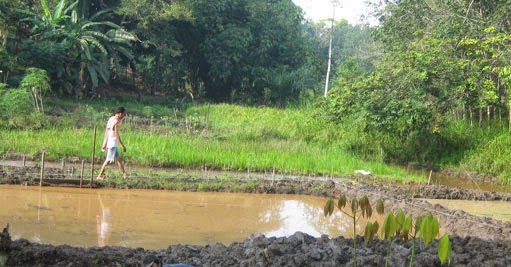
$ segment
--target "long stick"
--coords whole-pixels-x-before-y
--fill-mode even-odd
[[[44,185],[43,184],[44,169],[45,157],[45,151],[43,151],[42,154],[41,160],[41,164],[40,181],[40,186]]]
[[[91,187],[92,189],[92,184],[94,176],[94,167],[95,151],[96,137],[97,127],[95,124],[94,128],[93,145],[92,153],[91,168],[90,189]]]
[[[80,180],[80,188],[82,188],[83,179],[84,169],[84,160],[81,161],[81,165]]]

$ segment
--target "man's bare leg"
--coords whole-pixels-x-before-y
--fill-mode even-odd
[[[116,159],[118,167],[119,167],[123,174],[123,178],[126,179],[128,178],[127,175],[126,171],[125,171],[123,163],[121,158],[120,157]]]
[[[104,172],[105,168],[108,164],[109,163],[108,160],[105,160],[105,161],[102,166],[98,175],[96,179],[99,180],[104,180]]]

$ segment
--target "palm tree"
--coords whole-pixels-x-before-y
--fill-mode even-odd
[[[69,27],[68,34],[64,41],[70,47],[73,52],[73,58],[75,63],[79,63],[79,84],[85,85],[88,77],[89,77],[93,87],[98,87],[99,77],[105,82],[110,81],[110,68],[120,69],[121,57],[123,57],[129,61],[133,60],[133,56],[129,50],[131,42],[137,40],[135,35],[124,30],[115,23],[108,21],[95,21],[99,18],[111,10],[102,10],[87,19],[73,19]]]
[[[67,0],[60,0],[55,7],[53,13],[47,4],[46,0],[40,0],[43,10],[42,14],[36,14],[30,11],[24,11],[31,16],[26,20],[33,24],[31,38],[36,42],[48,42],[63,46],[66,54],[66,60],[64,68],[68,75],[77,78],[77,94],[83,94],[88,84],[95,88],[99,85],[99,77],[108,84],[111,69],[120,69],[120,65],[123,59],[130,61],[134,58],[130,51],[131,42],[138,40],[134,34],[126,31],[116,24],[110,21],[99,21],[104,16],[112,11],[108,9],[102,10],[89,17],[82,11],[79,17],[77,9],[80,0],[69,4]]]

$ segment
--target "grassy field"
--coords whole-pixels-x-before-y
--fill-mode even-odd
[[[128,150],[123,156],[128,164],[139,164],[148,166],[181,167],[200,169],[204,168],[228,171],[255,172],[273,172],[291,175],[317,175],[342,177],[354,174],[355,170],[367,170],[380,178],[402,180],[426,180],[425,175],[417,176],[402,168],[381,163],[375,155],[374,160],[364,160],[356,157],[349,149],[353,141],[363,142],[365,137],[358,132],[356,127],[343,129],[314,118],[314,111],[305,109],[277,109],[265,107],[257,108],[223,104],[213,105],[195,105],[178,109],[161,106],[144,106],[127,103],[109,103],[109,106],[124,105],[131,115],[121,126],[121,136]],[[82,104],[69,105],[64,108],[69,109],[65,114],[75,114],[62,116],[56,120],[55,126],[37,130],[30,129],[8,130],[0,130],[0,153],[5,156],[10,152],[22,153],[36,156],[45,151],[46,158],[54,161],[72,157],[90,160],[93,149],[94,125],[98,125],[97,129],[95,150],[98,162],[103,160],[104,154],[100,153],[104,125],[109,115],[104,105]]]

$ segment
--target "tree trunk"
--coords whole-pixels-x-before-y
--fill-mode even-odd
[[[490,127],[491,121],[491,108],[488,104],[487,109],[487,125],[489,131],[491,127],[491,125]]]
[[[469,108],[469,114],[470,126],[473,126],[473,112],[472,108]]]
[[[498,109],[499,117],[499,126],[502,131],[503,128],[502,113],[502,109],[500,105]]]
[[[158,87],[158,83],[160,72],[161,66],[160,53],[157,53],[155,61],[156,65],[155,73],[154,74],[153,79],[153,83],[151,87],[151,95],[155,95],[155,92],[159,89]]]
[[[508,131],[511,131],[511,106],[509,102],[509,99],[507,99],[508,109]]]
[[[332,18],[330,34],[329,47],[328,61],[327,65],[327,69],[325,85],[324,93],[324,97],[326,97],[328,93],[329,82],[329,78],[331,69],[332,47],[333,31],[334,27],[335,7],[333,9],[333,14]]]
[[[479,121],[478,125],[479,123],[479,128],[482,128],[483,114],[483,109],[481,108],[479,108]]]

